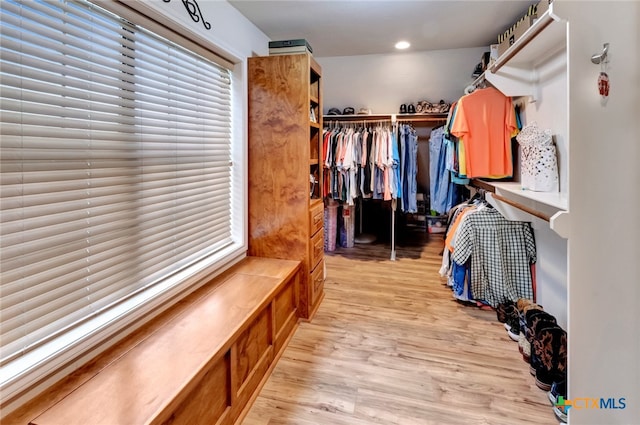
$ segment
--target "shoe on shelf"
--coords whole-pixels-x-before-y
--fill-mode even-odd
[[[399,109],[399,113],[402,114],[406,114],[407,112],[407,105],[405,104],[401,104]]]
[[[414,105],[415,104],[409,104],[407,107],[407,113],[411,114],[415,114],[416,113],[416,109]]]
[[[450,109],[451,104],[444,101],[445,100],[440,100],[438,104],[436,105],[439,113],[448,113]]]

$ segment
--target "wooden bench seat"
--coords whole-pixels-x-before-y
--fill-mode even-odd
[[[162,325],[30,422],[34,425],[66,425],[211,424],[232,424],[243,416],[297,325],[297,297],[300,263],[294,261],[247,257],[222,276],[207,284],[191,304]]]

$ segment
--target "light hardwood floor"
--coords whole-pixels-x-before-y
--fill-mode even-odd
[[[484,311],[454,301],[450,291],[438,274],[441,261],[442,237],[434,235],[423,242],[397,248],[397,261],[389,261],[390,247],[383,244],[361,245],[348,249],[343,248],[326,255],[327,276],[325,286],[326,295],[313,322],[301,324],[242,425],[355,425],[382,424],[386,425],[471,424],[509,425],[526,424],[557,424],[547,395],[537,387],[518,351],[517,343],[510,340],[493,311]]]

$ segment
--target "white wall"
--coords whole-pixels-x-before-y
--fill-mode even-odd
[[[640,158],[640,117],[638,104],[640,97],[640,1],[606,1],[584,2],[559,1],[557,13],[569,19],[569,73],[570,171],[569,311],[569,397],[626,398],[626,409],[570,409],[570,424],[640,424],[640,174],[638,166]],[[601,68],[590,61],[591,55],[601,52],[605,42],[610,43],[610,60],[607,71],[611,82],[611,91],[607,103],[602,101],[597,91],[597,81]]]
[[[242,61],[253,54],[268,55],[268,37],[226,1],[198,1],[203,17],[212,25],[209,30],[205,29],[202,22],[194,22],[187,11],[181,0],[172,0],[167,3],[163,0],[122,0],[128,5],[165,24],[181,33],[202,41],[210,48],[234,62]]]
[[[567,93],[567,67],[566,48],[540,61],[535,67],[538,76],[537,101],[530,103],[525,99],[521,99],[523,107],[522,112],[523,125],[535,123],[541,128],[551,130],[557,150],[560,191],[567,197],[569,192],[569,163]],[[534,219],[532,223],[537,247],[536,277],[537,301],[546,311],[555,316],[560,326],[566,330],[568,322],[567,247],[567,240],[560,237],[549,227],[549,223]],[[531,220],[531,216],[525,219]]]
[[[448,50],[340,57],[324,57],[316,58],[323,70],[323,105],[325,114],[330,107],[342,108],[349,106],[356,108],[367,107],[374,113],[398,113],[400,104],[422,101],[438,102],[442,99],[449,103],[463,96],[465,87],[472,81],[471,74],[486,48],[469,48]]]
[[[470,48],[421,52],[408,52],[389,54],[316,58],[323,70],[323,102],[324,114],[329,108],[336,107],[342,110],[349,105],[357,109],[364,107],[371,109],[373,113],[385,114],[398,113],[400,104],[416,103],[423,100],[436,103],[442,99],[449,103],[457,100],[463,95],[465,87],[473,80],[471,74],[486,48]],[[418,133],[418,188],[428,194],[429,190],[428,162],[428,140],[432,126],[420,124],[416,126]]]

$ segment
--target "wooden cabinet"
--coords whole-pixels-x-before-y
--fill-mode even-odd
[[[248,63],[248,127],[249,147],[248,152],[249,228],[249,255],[255,256],[298,260],[302,262],[304,273],[300,283],[298,304],[300,316],[307,319],[312,317],[322,299],[323,267],[323,220],[321,147],[322,139],[322,91],[321,68],[309,53],[249,58]]]

